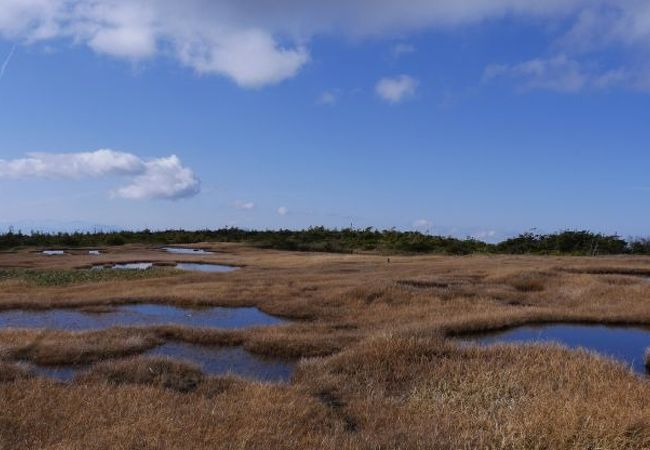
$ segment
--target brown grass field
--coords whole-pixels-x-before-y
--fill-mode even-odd
[[[152,261],[165,265],[180,261],[241,265],[242,270],[224,274],[182,273],[163,268],[145,276],[90,280],[49,285],[19,274],[0,278],[0,310],[22,308],[82,307],[97,311],[115,304],[153,302],[189,306],[256,306],[268,313],[290,319],[286,325],[235,330],[198,329],[177,326],[119,327],[94,332],[0,329],[0,449],[158,449],[162,448],[289,449],[489,449],[650,449],[650,383],[623,365],[586,351],[573,351],[552,345],[472,347],[459,344],[453,336],[465,333],[492,330],[528,323],[567,322],[650,325],[650,257],[408,256],[352,255],[280,252],[211,242],[200,246],[214,249],[216,254],[197,256],[173,255],[140,246],[109,248],[98,258],[76,250],[65,256],[47,257],[30,250],[0,254],[0,266],[50,271],[70,271],[97,263]],[[232,376],[212,378],[186,362],[138,356],[166,340],[217,346],[240,346],[257,355],[300,359],[291,383],[262,383]],[[26,368],[26,362],[48,365],[95,363],[68,385],[32,375]]]

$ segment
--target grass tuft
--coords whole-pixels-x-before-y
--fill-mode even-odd
[[[542,292],[546,287],[547,282],[550,277],[549,274],[541,272],[525,272],[512,275],[504,281],[520,292]]]
[[[170,389],[180,392],[190,392],[195,390],[204,379],[204,375],[198,366],[187,362],[163,358],[136,357],[125,360],[103,362],[95,365],[90,369],[75,379],[77,383],[104,382],[116,385],[125,384],[139,384]]]
[[[19,364],[0,361],[0,383],[14,382],[15,381],[30,378],[31,375],[28,369],[23,366]]]

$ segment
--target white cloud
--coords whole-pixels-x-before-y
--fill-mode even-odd
[[[281,216],[286,216],[289,212],[288,208],[283,206],[277,209],[277,214]]]
[[[295,37],[288,39],[292,44],[283,46],[275,35],[279,28],[265,26],[261,17],[245,18],[247,8],[234,1],[187,0],[181,3],[170,0],[147,1],[109,0],[0,0],[0,36],[32,42],[60,38],[68,38],[77,43],[86,45],[98,53],[136,61],[162,54],[170,55],[200,74],[213,74],[226,76],[241,86],[254,88],[279,82],[292,77],[309,61],[309,52]]]
[[[431,228],[433,224],[430,220],[424,219],[419,219],[414,222],[413,225],[414,228],[420,230],[427,230]]]
[[[176,155],[168,157],[149,160],[144,160],[133,154],[106,149],[102,149],[91,152],[69,153],[30,153],[26,158],[10,160],[0,160],[0,179],[21,179],[34,178],[67,179],[98,178],[112,176],[123,176],[132,177],[131,183],[112,192],[113,196],[131,199],[177,199],[197,195],[200,190],[200,182],[191,169],[183,166]]]
[[[394,78],[383,78],[377,82],[375,89],[377,94],[383,99],[391,103],[398,103],[406,99],[414,96],[418,86],[418,81],[407,75],[400,75]]]
[[[430,0],[335,0],[327,2],[320,0],[285,0],[278,2],[262,0],[79,0],[0,0],[0,36],[10,39],[31,42],[49,40],[58,46],[62,39],[90,47],[96,52],[130,60],[140,60],[161,55],[169,56],[199,73],[222,75],[245,87],[257,87],[280,82],[295,76],[310,59],[309,42],[314,36],[331,35],[358,38],[390,38],[426,28],[453,30],[458,27],[507,18],[511,20],[546,25],[554,42],[562,45],[562,52],[572,54],[577,51],[601,51],[610,46],[622,46],[638,52],[642,57],[629,59],[642,61],[650,48],[650,3],[644,0]],[[396,55],[411,52],[409,44],[398,44],[393,50]],[[580,81],[563,81],[570,86]]]
[[[234,205],[235,209],[246,210],[250,210],[254,209],[256,205],[255,204],[254,202],[250,202],[236,201]]]
[[[228,76],[241,86],[254,88],[276,83],[292,77],[296,74],[301,67],[309,61],[309,53],[304,47],[286,48],[278,46],[273,37],[263,30],[251,29],[217,35],[207,41],[201,39],[185,41],[177,44],[177,53],[181,62],[193,68],[198,72],[204,74],[220,74]]]
[[[191,169],[184,167],[176,155],[165,158],[154,159],[145,163],[145,169],[140,175],[136,176],[132,183],[115,191],[114,196],[136,200],[149,199],[163,199],[172,200],[196,196],[200,191],[200,182]]]
[[[48,178],[66,178],[99,177],[111,175],[131,175],[138,174],[144,171],[145,163],[135,155],[106,149],[91,152],[51,154],[52,153],[29,153],[27,158],[11,160],[0,160],[0,178],[31,178],[35,177]]]

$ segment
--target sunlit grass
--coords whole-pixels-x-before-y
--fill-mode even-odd
[[[339,448],[343,449],[406,448],[650,448],[650,382],[623,364],[592,353],[551,345],[470,347],[457,343],[455,335],[534,323],[575,322],[606,324],[650,324],[650,284],[644,278],[628,276],[650,270],[649,259],[630,257],[586,258],[517,256],[417,257],[364,255],[306,254],[214,245],[215,255],[202,257],[201,261],[244,266],[245,270],[224,274],[191,274],[154,278],[165,269],[139,272],[105,271],[80,275],[69,269],[90,263],[84,254],[49,260],[32,253],[0,255],[1,265],[21,264],[45,269],[21,269],[20,274],[4,272],[0,303],[4,309],[77,307],[98,313],[127,302],[158,302],[186,306],[254,306],[289,320],[278,326],[227,330],[174,326],[116,327],[95,332],[0,329],[0,448]],[[170,341],[221,348],[240,345],[245,351],[270,358],[301,358],[290,384],[250,382],[235,376],[213,377],[186,363],[145,357],[149,350]],[[106,249],[111,262],[144,261],[174,264],[174,257],[135,247]],[[78,378],[65,386],[24,371],[34,365],[79,365]],[[59,280],[85,275],[110,282],[100,285]],[[56,281],[28,281],[59,272],[66,273]]]

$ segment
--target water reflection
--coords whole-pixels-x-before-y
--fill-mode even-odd
[[[224,273],[234,271],[240,268],[239,267],[223,265],[216,264],[196,263],[179,263],[174,267],[177,269],[187,271],[194,271],[216,273]]]
[[[213,254],[213,252],[200,249],[191,248],[175,247],[164,247],[163,250],[167,252],[172,254],[193,255],[200,255]]]
[[[184,343],[171,342],[158,347],[146,353],[147,356],[162,356],[186,360],[199,365],[206,374],[215,375],[235,374],[243,377],[266,381],[289,381],[293,372],[293,363],[287,361],[256,357],[240,347],[214,348]]]
[[[45,328],[75,331],[96,330],[116,326],[135,326],[178,325],[196,327],[227,328],[237,328],[257,326],[266,326],[284,323],[282,319],[267,314],[254,307],[237,308],[215,307],[196,309],[182,308],[170,305],[148,304],[134,304],[116,307],[112,310],[100,314],[72,309],[24,310],[13,310],[0,312],[0,327],[29,328]]]

